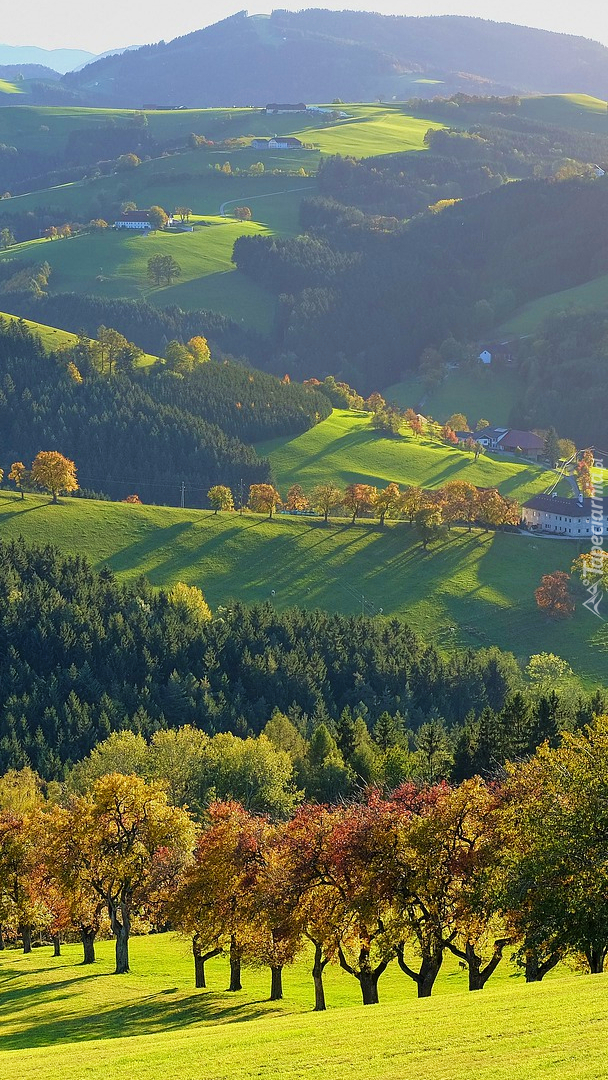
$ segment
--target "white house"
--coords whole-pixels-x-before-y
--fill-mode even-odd
[[[596,177],[600,178],[606,175],[605,169],[600,166],[596,164],[592,166],[595,173]]]
[[[147,211],[132,210],[123,213],[116,220],[114,224],[114,229],[126,229],[143,231],[152,230],[151,214]]]
[[[492,355],[487,349],[479,354],[479,358],[483,363],[487,365],[491,364],[492,360]]]
[[[544,494],[536,496],[526,502],[522,509],[522,519],[528,530],[574,538],[596,536],[600,537],[608,535],[608,498],[585,498],[581,496],[577,499]]]

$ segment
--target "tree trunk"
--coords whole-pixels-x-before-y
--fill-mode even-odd
[[[83,959],[82,963],[85,965],[94,963],[96,958],[95,955],[95,944],[96,930],[88,927],[81,927],[80,934],[83,947]]]
[[[591,946],[585,953],[589,966],[591,974],[599,974],[603,972],[606,953],[605,949]]]
[[[192,949],[194,958],[195,970],[195,988],[206,988],[205,967],[207,960],[221,953],[221,949],[217,948],[209,951],[204,954],[202,952],[199,936],[195,934],[192,940]]]
[[[271,986],[270,1001],[275,1001],[282,1000],[283,996],[282,981],[282,966],[271,966]]]
[[[495,941],[492,958],[488,962],[485,968],[482,968],[482,957],[476,953],[474,944],[470,942],[466,943],[464,951],[449,943],[447,944],[453,954],[457,956],[466,963],[468,970],[469,991],[478,991],[483,989],[486,983],[502,959],[504,947],[509,943],[509,939],[500,939]]]
[[[443,961],[443,946],[437,945],[423,952],[419,971],[417,973],[405,963],[403,943],[396,948],[398,963],[402,971],[416,983],[418,998],[431,997],[433,987]]]
[[[115,974],[122,974],[130,972],[129,961],[130,914],[125,903],[120,903],[116,905],[110,905],[110,915],[112,930],[115,937],[116,945],[115,949],[116,961]]]
[[[235,935],[232,935],[230,946],[230,980],[229,991],[232,992],[240,991],[242,989],[241,980],[241,952],[237,944]]]
[[[59,934],[53,934],[52,937],[53,949],[54,947],[53,956],[56,957],[61,956],[61,943]]]
[[[23,947],[23,953],[28,954],[32,952],[31,937],[31,926],[27,925],[21,925],[19,928],[19,932],[22,939]]]
[[[5,947],[5,943],[4,938],[3,929],[0,925],[0,951],[4,951]]]
[[[355,970],[348,962],[340,946],[338,950],[338,956],[341,967],[356,978],[359,982],[362,994],[363,1005],[379,1004],[378,987],[378,980],[388,965],[388,959],[380,963],[375,969],[371,967],[369,952],[369,948],[364,946],[360,949],[359,958],[359,970]]]
[[[543,979],[546,974],[556,966],[560,958],[559,953],[551,954],[547,959],[542,962],[540,961],[537,953],[533,950],[528,950],[525,955],[525,975],[526,983],[539,982]]]
[[[52,502],[53,504],[57,504],[58,502],[57,492],[53,492],[52,495]]]
[[[314,1011],[326,1011],[326,1005],[323,978],[323,971],[327,960],[324,961],[322,957],[322,946],[315,942],[315,947],[314,962],[312,971],[315,993],[315,1002]]]
[[[364,1005],[379,1004],[378,987],[378,979],[375,974],[371,969],[363,969],[359,975],[359,979],[362,995],[362,1001]]]

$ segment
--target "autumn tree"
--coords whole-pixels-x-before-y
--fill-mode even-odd
[[[470,531],[473,523],[476,519],[478,506],[478,492],[475,486],[467,481],[459,480],[454,480],[447,483],[441,490],[442,507],[444,520],[449,523],[460,521],[467,522]]]
[[[427,506],[422,508],[415,513],[414,518],[414,527],[425,551],[427,550],[430,543],[434,543],[446,537],[447,529],[444,523],[442,512],[440,507]]]
[[[327,524],[330,513],[340,505],[342,498],[342,491],[334,482],[326,482],[315,486],[311,494],[311,504],[316,511],[323,516],[323,520]]]
[[[351,523],[354,524],[357,518],[366,513],[373,512],[376,493],[376,489],[370,485],[355,483],[348,485],[342,498],[342,504],[347,511],[352,514]]]
[[[182,582],[177,582],[167,594],[168,601],[176,611],[189,621],[201,625],[211,620],[212,614],[201,590],[195,586],[190,586]]]
[[[156,204],[149,208],[149,219],[153,230],[158,230],[163,229],[167,224],[169,219],[168,215],[164,209]]]
[[[186,863],[194,840],[194,828],[189,815],[183,810],[169,805],[163,785],[155,782],[147,784],[141,777],[116,774],[105,775],[95,782],[89,795],[72,797],[62,816],[61,823],[66,864],[105,903],[116,942],[116,974],[129,972],[129,941],[132,918],[135,912],[144,910],[149,899],[156,861],[160,852],[166,850],[173,852],[178,863]]]
[[[232,492],[229,487],[222,485],[214,485],[207,493],[207,497],[212,508],[216,514],[220,511],[234,511],[234,504]]]
[[[186,343],[186,347],[197,364],[208,363],[211,358],[211,351],[207,339],[201,335],[197,335],[189,339],[190,340]]]
[[[575,610],[575,603],[570,593],[569,586],[570,579],[568,574],[562,571],[556,571],[542,576],[540,585],[535,591],[535,597],[538,607],[553,619],[563,619],[571,617]]]
[[[467,418],[463,413],[455,412],[446,420],[446,425],[454,431],[469,431],[470,429]]]
[[[20,491],[22,500],[24,498],[24,486],[27,481],[28,472],[22,462],[14,462],[11,467],[8,477],[15,485],[16,489]]]
[[[397,517],[401,512],[403,500],[402,494],[397,484],[389,483],[386,488],[376,492],[374,503],[374,510],[375,516],[379,518],[380,524],[383,528],[386,517]]]
[[[268,513],[268,517],[272,518],[274,511],[283,504],[280,496],[276,489],[270,484],[261,484],[250,485],[248,503],[250,510],[256,513]]]
[[[233,211],[233,215],[236,219],[241,220],[248,221],[252,219],[252,212],[250,208],[246,206],[236,207]]]
[[[300,484],[293,484],[290,488],[287,494],[285,504],[285,508],[290,512],[300,513],[309,509],[310,503]]]
[[[59,493],[70,493],[77,490],[79,486],[76,477],[76,468],[73,461],[69,460],[57,451],[40,451],[34,460],[31,470],[31,478],[35,484],[51,493],[53,504],[57,504]]]

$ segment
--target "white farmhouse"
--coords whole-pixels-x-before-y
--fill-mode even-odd
[[[527,528],[533,531],[575,538],[598,536],[608,536],[608,498],[567,498],[545,494],[535,496],[523,505],[522,512],[522,519]]]
[[[116,220],[114,224],[114,229],[123,229],[143,231],[147,231],[152,229],[152,223],[149,211],[132,210],[122,213]]]

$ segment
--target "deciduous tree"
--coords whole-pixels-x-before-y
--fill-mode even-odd
[[[40,487],[50,492],[52,496],[52,503],[57,504],[59,493],[70,493],[78,489],[75,463],[56,451],[40,451],[34,460],[31,471],[31,477],[33,482]]]

